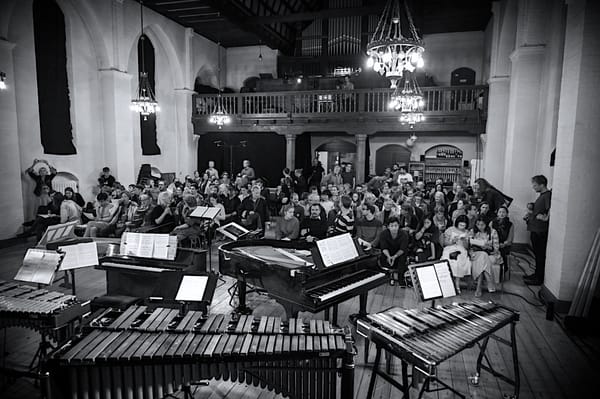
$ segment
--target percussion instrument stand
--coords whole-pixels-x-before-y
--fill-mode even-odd
[[[182,399],[194,399],[194,395],[192,394],[191,387],[194,386],[208,386],[209,384],[208,382],[204,381],[196,381],[192,382],[183,384],[181,388],[181,392],[183,392],[183,397]],[[180,399],[180,398],[176,396],[173,394],[169,394],[164,397],[169,398]]]
[[[49,350],[56,349],[46,338],[46,332],[40,332],[41,340],[37,350],[32,360],[29,365],[29,371],[35,371],[40,372],[45,361],[47,357]]]

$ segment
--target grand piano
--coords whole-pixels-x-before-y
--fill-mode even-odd
[[[285,241],[262,239],[237,241],[222,245],[219,249],[219,262],[220,272],[237,280],[238,313],[251,313],[246,303],[246,294],[249,286],[255,289],[263,290],[285,308],[288,317],[296,317],[299,311],[319,312],[325,310],[325,318],[329,320],[329,309],[333,309],[332,322],[337,323],[337,304],[359,295],[359,315],[366,315],[366,307],[368,291],[388,281],[387,275],[378,269],[377,262],[379,255],[377,249],[367,253],[354,242],[357,256],[346,261],[326,266],[316,244],[299,241]]]

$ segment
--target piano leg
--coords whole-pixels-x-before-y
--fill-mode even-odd
[[[331,322],[332,320],[333,325],[338,325],[338,306],[337,304],[333,306],[333,308],[332,312],[333,312],[332,318]]]
[[[242,280],[237,280],[238,302],[238,306],[235,310],[236,313],[241,314],[252,314],[252,310],[246,304],[246,300],[247,286],[246,282]]]
[[[367,312],[366,309],[368,296],[368,292],[364,292],[359,295],[359,316],[361,317],[366,316]]]

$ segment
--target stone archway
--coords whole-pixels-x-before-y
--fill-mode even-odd
[[[404,164],[407,168],[411,155],[411,150],[401,145],[395,144],[388,144],[376,150],[375,161],[375,171],[377,175],[382,175],[386,167],[391,167],[394,163]]]

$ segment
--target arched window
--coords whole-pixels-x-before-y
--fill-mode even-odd
[[[140,114],[140,125],[142,152],[142,155],[157,155],[162,154],[157,142],[156,114],[153,113],[145,117]],[[155,84],[155,55],[154,48],[150,40],[146,35],[142,35],[138,41],[138,70],[140,74],[142,71],[142,58],[144,61],[144,68],[148,75],[148,81],[153,92],[156,93]]]
[[[65,22],[63,13],[54,0],[33,0],[33,16],[36,66],[41,142],[45,153],[63,155],[76,154],[76,149],[73,143],[72,130],[70,115],[70,103],[67,70]]]

